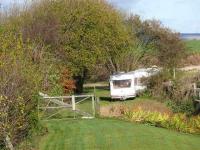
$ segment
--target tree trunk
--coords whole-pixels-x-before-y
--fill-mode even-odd
[[[76,86],[75,90],[75,93],[78,93],[79,94],[83,92],[83,89],[84,79],[80,74],[79,76],[75,76],[74,78],[75,82],[75,88]]]
[[[73,77],[75,81],[75,88],[76,86],[75,93],[79,94],[82,93],[83,93],[83,85],[86,77],[87,71],[85,68],[82,73],[82,75],[78,75]]]

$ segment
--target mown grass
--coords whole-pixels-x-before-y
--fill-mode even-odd
[[[97,150],[151,150],[149,149],[156,150],[199,150],[199,144],[200,136],[196,135],[185,134],[171,131],[165,129],[153,127],[148,125],[141,125],[123,121],[110,119],[94,119],[92,120],[81,120],[59,121],[50,121],[45,123],[49,130],[49,133],[44,137],[42,139],[39,144],[39,149],[42,150]]]
[[[193,53],[191,54],[195,53],[193,54],[199,54],[200,52],[200,40],[187,40],[189,41],[184,41],[186,42],[186,46],[187,46],[188,53]]]
[[[97,88],[90,87],[84,88],[84,93],[87,94],[94,94],[98,97],[110,97],[110,91],[108,86],[105,86],[101,87],[95,87]]]

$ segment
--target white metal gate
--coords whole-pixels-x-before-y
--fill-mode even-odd
[[[43,120],[56,119],[75,118],[94,118],[95,116],[95,99],[96,99],[94,95],[82,95],[62,96],[48,96],[47,94],[39,93],[42,98],[38,103],[38,115],[39,119]]]

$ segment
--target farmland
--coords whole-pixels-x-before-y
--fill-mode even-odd
[[[200,40],[188,40],[187,42],[186,40],[186,45],[190,53],[200,53]]]

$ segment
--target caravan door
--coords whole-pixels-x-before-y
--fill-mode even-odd
[[[135,77],[134,80],[134,85],[136,93],[137,94],[138,94],[143,91],[148,87],[145,85],[144,84],[142,81],[142,79],[145,77]]]

